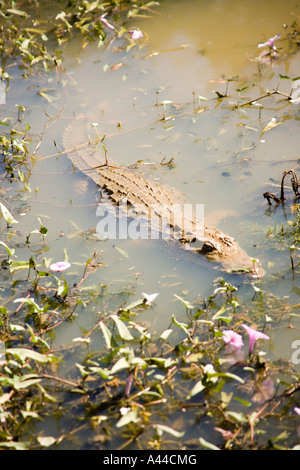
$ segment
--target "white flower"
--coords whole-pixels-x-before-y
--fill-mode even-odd
[[[159,294],[158,293],[150,294],[142,293],[143,296],[145,300],[145,304],[150,306],[151,305],[152,305],[155,299]]]

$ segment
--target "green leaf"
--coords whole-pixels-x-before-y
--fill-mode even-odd
[[[43,98],[49,103],[51,103],[53,101],[53,97],[44,92],[40,91],[39,93],[38,91],[38,95],[39,95]]]
[[[48,348],[46,349],[50,349],[50,347],[47,342],[40,337],[41,336],[36,336],[33,329],[32,329],[30,325],[26,323],[26,327],[27,327],[31,336],[31,341],[34,345],[35,344],[39,342],[45,346]]]
[[[226,306],[224,305],[213,315],[212,319],[213,321],[219,319],[219,317],[222,317],[226,310]]]
[[[112,347],[111,343],[112,339],[112,335],[110,331],[105,324],[101,320],[99,324],[99,325],[103,334],[107,348],[111,349]]]
[[[254,285],[252,285],[252,286],[256,293],[262,293],[263,292],[262,289],[261,289],[258,287]]]
[[[19,303],[24,303],[32,307],[33,307],[35,313],[41,314],[42,313],[45,311],[45,308],[38,307],[40,306],[35,302],[33,298],[20,298],[14,300],[14,303],[21,302]]]
[[[55,18],[55,20],[59,20],[59,19],[63,21],[67,27],[69,31],[72,27],[72,26],[67,20],[66,16],[67,16],[65,12],[63,11],[61,11]]]
[[[39,413],[37,413],[33,411],[25,411],[21,410],[20,412],[22,415],[23,419],[30,418],[32,418],[41,419],[38,414]]]
[[[36,233],[38,234],[40,233],[38,229],[33,229],[26,237],[25,243],[28,244],[29,244],[29,239],[31,235]]]
[[[124,340],[130,340],[134,339],[132,335],[130,333],[128,329],[125,324],[121,321],[117,315],[111,315],[111,317],[114,321],[117,327],[120,337]]]
[[[158,434],[161,435],[162,435],[163,432],[166,432],[177,438],[179,438],[183,437],[185,433],[184,431],[180,432],[175,430],[172,428],[168,426],[159,424],[152,424],[153,428],[155,428]]]
[[[0,377],[0,383],[7,384],[11,385],[15,390],[20,390],[28,388],[32,385],[35,385],[41,381],[41,379],[35,374],[26,374],[26,375],[19,377],[20,376],[8,377]]]
[[[12,256],[15,252],[15,250],[14,249],[10,249],[3,241],[0,241],[0,245],[4,246],[5,250],[6,249],[8,256]]]
[[[61,277],[58,281],[58,288],[56,294],[59,297],[64,298],[67,296],[68,292],[68,286],[67,282],[64,277]]]
[[[180,328],[189,336],[190,336],[188,331],[187,329],[187,325],[176,320],[175,316],[173,314],[172,316],[172,323],[173,323]]]
[[[232,272],[246,272],[244,273],[250,272],[249,268],[245,268],[236,266],[232,266],[231,269]]]
[[[7,11],[8,13],[19,16],[27,17],[27,13],[25,11],[13,8],[8,8]]]
[[[21,361],[25,362],[28,359],[32,359],[38,362],[43,363],[52,362],[55,357],[51,355],[45,355],[29,349],[25,348],[7,348],[6,352],[11,354],[16,357],[18,357]]]
[[[64,252],[64,261],[67,262],[69,261],[67,251],[65,247]]]
[[[238,376],[237,375],[232,373],[227,372],[225,373],[218,373],[219,378],[220,377],[224,377],[229,378],[236,380],[241,383],[243,384],[245,383],[243,379],[242,379]]]
[[[199,362],[198,361],[203,358],[203,352],[196,352],[194,353],[189,354],[185,357],[185,361],[187,364]]]
[[[17,450],[26,450],[28,449],[30,444],[26,442],[20,442],[11,441],[7,442],[0,442],[0,448],[5,447],[5,448],[9,448]]]
[[[11,323],[10,324],[9,326],[11,331],[23,331],[26,329],[23,326]]]
[[[214,326],[214,322],[210,320],[201,319],[196,321],[198,322],[196,323],[200,323],[210,326]]]
[[[84,368],[81,364],[77,363],[75,363],[76,366],[79,370],[83,378],[84,376],[84,378],[87,377],[89,375],[89,371]]]
[[[104,379],[109,379],[113,378],[110,371],[107,369],[102,368],[100,367],[94,366],[89,368],[91,372],[93,372],[97,373]],[[75,365],[81,370],[81,373],[83,369],[84,370],[83,367],[78,364]],[[84,372],[85,373],[81,375],[88,375],[89,373],[88,371],[84,371]]]
[[[128,424],[132,422],[135,423],[139,421],[138,412],[138,410],[133,410],[131,411],[130,411],[121,417],[119,421],[117,422],[116,427],[119,428]]]
[[[128,311],[140,305],[144,304],[144,299],[139,299],[135,301],[128,305],[126,305],[121,309],[124,311]]]
[[[201,380],[196,383],[187,397],[188,400],[205,389],[205,387],[202,382]]]
[[[174,293],[174,297],[175,297],[181,301],[185,306],[188,309],[192,309],[195,307],[192,304],[181,297],[175,294]]]
[[[14,219],[14,218],[9,211],[4,205],[4,204],[0,202],[0,207],[2,214],[6,221],[6,222],[10,224],[14,224],[18,223],[18,221]]]
[[[201,445],[205,448],[212,450],[220,450],[220,448],[211,443],[210,443],[201,437],[200,439],[199,437],[199,441]]]
[[[165,342],[169,336],[169,335],[174,331],[170,328],[166,330],[160,335],[160,339],[164,340]]]
[[[24,269],[29,269],[29,263],[24,261],[16,261],[14,260],[10,262],[9,269],[11,273],[15,273],[13,272],[18,271]]]
[[[122,357],[115,363],[111,370],[112,375],[113,374],[120,371],[121,370],[126,369],[130,367],[130,365],[126,359],[127,358]]]
[[[244,406],[249,407],[253,404],[251,402],[238,397],[234,397],[234,401],[235,400],[243,404]]]
[[[171,357],[167,358],[152,357],[151,360],[152,362],[156,363],[161,367],[168,368],[178,363],[177,359],[171,359]]]
[[[241,423],[248,423],[248,419],[241,413],[236,412],[232,411],[229,411],[225,414],[231,418],[233,418],[237,421]]]
[[[32,269],[36,269],[36,264],[33,256],[31,255],[30,259],[29,260],[29,268]]]
[[[87,338],[83,337],[77,337],[72,339],[73,342],[84,343],[88,344],[92,341],[91,340],[88,336]]]
[[[143,367],[147,366],[147,362],[143,359],[139,357],[134,357],[131,361],[131,365],[136,367],[137,366]]]
[[[140,340],[142,341],[147,340],[151,338],[151,334],[147,332],[147,328],[144,327],[132,321],[130,321],[130,325],[137,330],[140,334]]]
[[[5,315],[7,314],[7,310],[6,307],[2,306],[0,306],[0,314]]]
[[[249,86],[243,86],[245,87],[238,88],[235,90],[239,93],[249,88],[247,87]]]
[[[41,436],[37,437],[37,440],[42,447],[48,447],[52,445],[56,442],[56,439],[54,437],[50,436]]]

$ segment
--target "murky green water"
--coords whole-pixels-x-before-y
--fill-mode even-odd
[[[98,222],[96,213],[99,191],[95,184],[74,170],[66,155],[56,155],[62,146],[62,134],[75,115],[93,115],[99,124],[99,133],[104,136],[108,157],[126,166],[141,160],[146,164],[142,168],[146,176],[176,188],[193,204],[204,204],[206,218],[237,240],[250,256],[260,259],[266,275],[259,286],[281,298],[288,296],[290,305],[299,303],[299,272],[293,277],[288,251],[273,248],[272,240],[265,238],[269,227],[280,225],[284,218],[281,208],[271,215],[267,213],[268,205],[261,195],[266,191],[278,191],[283,170],[296,169],[299,156],[299,106],[270,97],[261,111],[256,107],[232,109],[227,105],[238,100],[238,88],[246,87],[240,94],[250,100],[278,86],[278,75],[299,76],[299,52],[275,63],[259,76],[257,63],[253,60],[259,53],[257,45],[280,32],[284,38],[283,23],[291,24],[300,12],[300,3],[296,1],[251,2],[230,0],[218,1],[173,1],[164,1],[151,18],[137,21],[145,37],[127,53],[124,49],[124,39],[116,38],[100,49],[93,43],[83,49],[77,39],[63,48],[63,64],[68,78],[62,75],[59,81],[54,73],[38,80],[12,79],[6,100],[8,107],[17,103],[27,107],[26,118],[33,133],[43,138],[30,179],[31,192],[20,194],[19,204],[29,208],[17,227],[21,233],[32,230],[39,216],[48,230],[44,255],[54,260],[62,259],[66,249],[72,266],[65,278],[71,285],[80,279],[86,261],[97,251],[103,264],[85,281],[85,287],[100,293],[100,285],[108,285],[105,296],[96,298],[91,308],[82,306],[77,308],[77,319],[56,329],[53,347],[66,345],[95,324],[95,319],[106,307],[111,313],[123,302],[131,302],[141,297],[142,292],[159,293],[153,308],[140,312],[138,319],[150,324],[152,331],[162,332],[168,327],[172,314],[184,319],[182,305],[174,299],[174,293],[198,303],[211,293],[214,279],[221,276],[239,287],[241,298],[251,301],[252,287],[240,278],[222,273],[212,264],[166,243],[143,240],[109,240],[104,242],[85,235],[88,230],[96,228]],[[295,318],[292,330],[286,321],[271,333],[272,340],[265,350],[271,357],[291,360],[291,341],[298,337],[299,324]],[[274,117],[283,122],[261,136],[262,128]],[[289,94],[291,81],[282,79],[278,88]],[[225,93],[227,84],[229,98],[224,102],[216,100],[216,92]],[[93,339],[92,349],[100,348],[104,340],[100,334]],[[52,88],[46,93],[53,99],[45,102],[38,92],[45,88]],[[160,161],[172,159],[175,166],[159,166]],[[20,247],[20,256],[28,257],[28,248]],[[163,108],[155,103],[172,101]],[[56,116],[61,112],[60,118],[51,120],[48,116]],[[194,112],[199,107],[206,107],[202,112]],[[169,119],[161,122],[164,112]],[[191,437],[198,429],[190,430]],[[69,357],[63,367],[68,368]]]
[[[224,231],[235,237],[251,256],[261,259],[264,269],[268,268],[268,257],[264,244],[265,228],[281,221],[281,216],[271,219],[265,216],[266,203],[262,197],[263,192],[270,189],[268,182],[269,178],[279,181],[282,171],[295,166],[293,160],[297,160],[299,115],[297,107],[283,103],[263,110],[259,122],[257,109],[230,110],[226,106],[210,105],[208,110],[199,114],[193,112],[193,94],[203,96],[210,100],[216,97],[214,90],[224,93],[227,84],[215,82],[221,77],[240,77],[238,82],[229,82],[228,91],[234,102],[237,86],[244,82],[248,87],[243,93],[251,99],[259,95],[262,89],[273,88],[278,72],[292,76],[297,75],[298,61],[297,55],[275,64],[276,73],[270,68],[259,80],[259,87],[253,84],[250,76],[257,77],[257,64],[250,61],[258,54],[257,44],[282,30],[282,18],[287,17],[286,22],[292,21],[295,4],[276,2],[270,7],[240,2],[238,9],[232,2],[177,2],[165,3],[155,16],[142,22],[142,27],[150,38],[128,53],[118,47],[118,38],[111,42],[107,48],[97,49],[96,45],[90,45],[83,51],[77,42],[64,49],[64,66],[76,84],[75,88],[62,86],[53,103],[44,106],[48,114],[55,115],[63,108],[62,118],[51,127],[41,129],[41,119],[48,121],[41,113],[43,104],[35,114],[38,122],[30,124],[43,132],[43,140],[39,155],[50,155],[57,151],[53,141],[61,145],[61,135],[74,114],[92,114],[100,124],[99,132],[104,135],[109,158],[124,164],[132,164],[139,160],[149,163],[157,163],[174,157],[175,167],[145,166],[145,175],[174,187],[184,194],[188,202],[204,204],[206,217]],[[36,164],[30,186],[39,188],[39,194],[32,196],[32,214],[44,214],[54,241],[61,231],[66,235],[58,244],[68,247],[70,259],[74,250],[76,261],[80,262],[95,249],[95,243],[72,238],[75,224],[83,231],[97,226],[96,207],[98,192],[93,182],[89,182],[85,194],[75,187],[82,179],[81,174],[72,175],[70,161],[64,156],[42,160]],[[105,243],[104,256],[108,256],[108,268],[101,273],[101,279],[111,272],[113,284],[117,278],[127,278],[129,269],[130,282],[135,282],[135,271],[141,272],[143,277],[140,287],[152,291],[162,290],[158,304],[169,297],[169,291],[159,285],[165,270],[178,277],[179,289],[188,290],[191,297],[204,294],[216,274],[213,267],[207,280],[207,264],[195,261],[196,275],[186,276],[193,260],[185,261],[185,256],[176,249],[165,248],[165,267],[157,261],[156,250],[152,243],[140,241],[138,245],[129,241],[122,243],[122,248],[129,253],[128,259],[117,262],[118,254],[112,247],[113,243]],[[260,138],[261,130],[271,118],[279,115],[289,116],[282,125]],[[179,109],[166,105],[167,116],[180,115],[163,123],[157,122],[163,115],[163,109],[154,107],[156,101],[171,100]],[[290,82],[282,80],[280,86],[281,91],[289,92]],[[55,241],[53,257],[58,257],[59,249]],[[116,64],[123,64],[117,70],[109,68]],[[78,257],[78,242],[82,253]],[[84,204],[92,207],[76,207]]]

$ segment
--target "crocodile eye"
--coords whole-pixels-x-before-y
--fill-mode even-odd
[[[203,244],[202,248],[202,252],[205,253],[207,253],[217,250],[217,249],[213,243],[209,241],[205,241]]]

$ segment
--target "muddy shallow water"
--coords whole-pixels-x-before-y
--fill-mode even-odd
[[[298,155],[299,106],[270,98],[261,111],[255,107],[231,109],[230,105],[245,97],[252,99],[278,84],[278,73],[296,76],[299,62],[299,54],[277,61],[260,75],[255,60],[259,51],[257,45],[279,32],[284,35],[281,21],[292,22],[300,7],[294,2],[272,2],[272,7],[256,2],[240,2],[238,8],[235,1],[214,2],[178,2],[164,2],[154,17],[138,22],[145,36],[128,52],[124,51],[124,39],[115,38],[99,49],[95,43],[82,50],[78,39],[64,47],[64,69],[71,79],[66,86],[63,75],[58,85],[54,75],[49,81],[55,91],[48,94],[54,98],[51,103],[43,103],[37,92],[42,86],[13,82],[7,96],[7,104],[18,102],[29,107],[27,118],[33,132],[42,133],[42,142],[30,181],[31,186],[39,192],[23,195],[31,210],[21,221],[21,228],[30,227],[36,216],[40,216],[49,230],[47,258],[59,259],[66,247],[76,276],[76,263],[82,264],[95,250],[103,250],[104,268],[94,275],[93,283],[109,283],[113,292],[133,285],[137,296],[143,291],[160,292],[156,306],[161,327],[169,322],[170,309],[176,308],[172,293],[183,292],[191,299],[207,295],[213,281],[220,273],[215,266],[166,244],[130,240],[99,242],[75,234],[97,227],[96,213],[99,191],[95,184],[73,169],[67,155],[57,154],[62,147],[62,134],[75,116],[92,115],[100,135],[105,135],[104,144],[107,150],[107,157],[126,166],[142,160],[141,172],[147,177],[176,188],[192,204],[203,204],[207,220],[235,238],[251,257],[259,258],[268,275],[263,282],[268,283],[269,276],[289,269],[289,259],[272,250],[265,237],[268,227],[280,224],[282,220],[280,209],[272,217],[266,215],[267,205],[261,193],[275,188],[268,185],[269,180],[279,183],[283,171],[295,166]],[[282,124],[261,136],[262,129],[274,117],[282,120]],[[291,83],[287,80],[280,80],[280,91],[288,93]],[[224,94],[228,90],[226,101],[217,101],[216,91]],[[50,119],[43,110],[49,115],[56,116],[63,110],[59,119]],[[173,159],[173,166],[158,164]],[[115,249],[117,244],[123,251],[123,255]]]
[[[98,222],[96,210],[99,199],[99,188],[89,179],[74,169],[66,153],[61,154],[63,132],[73,119],[85,115],[91,116],[103,140],[107,157],[123,165],[132,165],[139,161],[141,174],[156,181],[174,187],[191,203],[204,205],[205,219],[236,239],[249,255],[260,260],[266,273],[259,286],[281,298],[288,296],[291,304],[299,304],[299,273],[292,274],[289,253],[266,237],[269,227],[279,226],[286,220],[281,207],[271,214],[262,193],[269,190],[278,194],[282,171],[293,168],[297,171],[299,152],[300,105],[288,102],[279,96],[266,98],[261,109],[257,106],[236,108],[236,103],[253,99],[278,86],[281,92],[289,94],[291,85],[290,79],[278,79],[279,75],[299,76],[299,53],[275,61],[260,74],[255,59],[260,51],[257,45],[280,32],[285,47],[283,23],[291,24],[300,12],[300,3],[296,1],[251,2],[230,0],[222,1],[173,1],[164,1],[151,18],[132,22],[132,28],[138,24],[145,36],[128,53],[124,47],[124,38],[115,38],[109,30],[107,44],[99,49],[95,43],[82,48],[78,38],[63,48],[63,66],[69,78],[62,76],[58,82],[55,74],[39,82],[12,80],[6,98],[7,108],[17,103],[27,107],[26,118],[34,134],[43,136],[30,179],[31,192],[20,195],[19,205],[26,207],[26,213],[19,221],[19,231],[28,233],[40,218],[48,229],[43,256],[54,260],[63,259],[65,249],[72,267],[65,275],[69,285],[76,283],[82,274],[86,260],[98,251],[103,265],[86,280],[85,288],[99,292],[102,284],[107,295],[97,297],[91,308],[82,306],[77,309],[78,316],[72,324],[64,324],[56,330],[53,346],[67,344],[76,336],[93,325],[98,314],[108,307],[110,313],[124,302],[130,303],[141,297],[143,292],[159,294],[152,308],[139,313],[139,320],[151,325],[151,330],[160,332],[168,327],[172,314],[184,319],[183,305],[174,298],[175,293],[198,304],[212,292],[213,281],[220,276],[237,286],[241,297],[250,301],[253,294],[252,281],[244,281],[243,277],[224,273],[216,265],[166,242],[147,240],[99,240],[93,235]],[[272,332],[272,342],[264,346],[271,357],[290,360],[291,341],[298,336],[284,324]],[[54,89],[48,92],[52,100],[44,101],[38,93],[44,86]],[[273,117],[281,123],[272,129],[262,132]],[[28,257],[28,251],[36,249],[32,241],[31,249],[20,247],[19,256]],[[91,346],[97,349],[104,341],[100,335]],[[229,95],[221,101],[216,92]],[[169,161],[171,165],[159,165]]]

